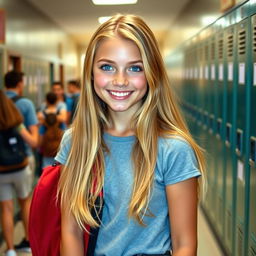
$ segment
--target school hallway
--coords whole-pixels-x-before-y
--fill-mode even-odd
[[[208,225],[202,212],[199,209],[198,222],[198,244],[199,244],[198,248],[198,252],[197,256],[222,256],[224,255],[221,251]],[[23,236],[23,228],[21,222],[19,221],[16,226],[15,229],[15,237],[14,239],[15,243],[19,243]],[[5,249],[5,245],[1,244],[3,245],[0,248],[0,256],[2,256]],[[29,256],[32,254],[28,253],[18,253],[18,256]]]

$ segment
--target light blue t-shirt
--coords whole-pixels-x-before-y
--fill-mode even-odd
[[[105,155],[105,177],[103,190],[104,198],[104,203],[102,221],[98,236],[95,252],[94,256],[130,256],[141,253],[148,254],[161,254],[171,249],[171,242],[167,200],[165,190],[166,186],[180,182],[190,178],[200,176],[195,155],[190,145],[180,138],[159,138],[158,143],[158,152],[153,189],[148,207],[155,217],[144,217],[144,223],[148,226],[144,227],[140,226],[134,219],[129,219],[127,213],[131,195],[133,180],[133,174],[131,156],[132,149],[136,138],[135,136],[123,137],[115,137],[108,134],[104,134],[104,139],[111,153]],[[55,159],[62,164],[65,164],[69,152],[71,133],[69,129],[65,134],[62,141],[60,150]]]

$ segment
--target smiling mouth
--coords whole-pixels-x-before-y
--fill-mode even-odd
[[[111,96],[118,97],[122,97],[120,98],[126,97],[132,94],[132,91],[112,91],[108,90],[108,92],[109,92]]]

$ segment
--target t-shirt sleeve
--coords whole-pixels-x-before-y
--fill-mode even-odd
[[[193,177],[199,177],[201,174],[198,168],[198,163],[193,150],[191,146],[186,142],[182,140],[177,140],[170,146],[170,150],[167,150],[166,159],[164,159],[165,163],[166,163],[164,175],[164,181],[165,185],[169,185],[177,183]]]
[[[24,119],[24,123],[27,128],[30,126],[39,124],[38,123],[38,120],[36,114],[35,108],[34,105],[31,100],[30,100],[26,98],[22,98],[16,102],[17,107],[18,107],[23,115]]]
[[[65,165],[66,162],[70,151],[71,143],[71,130],[69,129],[65,131],[61,141],[60,148],[60,149],[57,154],[55,158],[56,161],[64,165]]]
[[[57,105],[57,110],[60,111],[64,110],[67,111],[67,106],[65,102],[59,102]]]

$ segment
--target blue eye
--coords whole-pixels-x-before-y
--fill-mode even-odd
[[[131,71],[134,72],[141,72],[143,70],[141,66],[135,65],[136,66],[132,66],[128,69]]]
[[[104,71],[113,71],[114,69],[111,65],[107,64],[105,64],[99,67]]]

